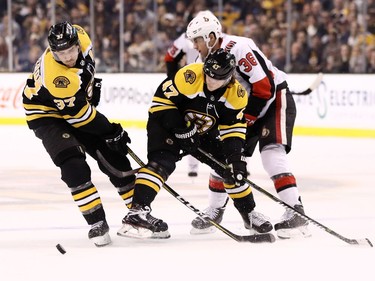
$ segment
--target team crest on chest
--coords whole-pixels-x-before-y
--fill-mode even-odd
[[[244,97],[246,92],[245,93],[245,89],[243,87],[239,86],[237,92],[238,97]]]
[[[53,84],[54,84],[56,88],[67,88],[70,83],[69,79],[67,77],[63,76],[59,76],[57,77],[53,80]]]
[[[216,121],[215,117],[212,116],[207,114],[203,114],[200,112],[194,111],[190,111],[185,112],[185,118],[184,116],[185,121],[189,121],[192,122],[196,125],[198,133],[202,134],[210,129],[215,125]]]
[[[185,81],[188,83],[192,84],[194,83],[196,79],[196,75],[195,72],[191,71],[193,70],[188,69],[186,72],[184,72]]]

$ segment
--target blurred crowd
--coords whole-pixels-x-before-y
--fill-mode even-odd
[[[375,0],[292,0],[291,33],[287,32],[287,0],[225,0],[219,12],[218,0],[124,0],[124,30],[123,34],[124,51],[120,62],[120,41],[119,30],[120,0],[94,0],[94,37],[90,32],[90,0],[56,0],[56,22],[67,20],[80,25],[94,38],[94,52],[96,59],[98,72],[118,72],[122,69],[126,72],[165,72],[164,57],[168,47],[185,30],[188,23],[200,10],[210,10],[221,20],[225,32],[252,38],[277,67],[290,73],[375,73]],[[12,0],[12,39],[8,34],[9,21],[6,0],[0,0],[0,71],[8,71],[9,40],[12,40],[14,72],[30,72],[35,62],[47,46],[46,36],[51,23],[51,4],[49,0]],[[286,64],[288,38],[290,38],[290,64]],[[364,2],[368,3],[364,10]]]

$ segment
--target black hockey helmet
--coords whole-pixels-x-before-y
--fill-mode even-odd
[[[204,63],[204,73],[213,78],[217,80],[224,80],[230,78],[233,74],[235,69],[236,63],[235,56],[229,52],[223,51],[225,50],[221,48],[208,55]]]
[[[50,27],[48,35],[48,42],[50,47],[52,51],[59,51],[67,49],[74,45],[78,43],[78,36],[76,28],[72,26],[72,24],[66,21],[65,22],[59,23],[54,25]]]

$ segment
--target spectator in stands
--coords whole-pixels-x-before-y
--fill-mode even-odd
[[[32,72],[33,70],[34,64],[37,60],[42,54],[44,50],[42,49],[38,43],[38,39],[35,34],[32,34],[29,40],[28,44],[23,45],[26,48],[22,48],[23,51],[19,53],[19,59],[17,67],[17,71],[26,72]]]
[[[326,62],[325,66],[323,70],[325,72],[331,73],[335,73],[338,69],[338,67],[337,63],[339,60],[340,48],[340,44],[337,37],[337,31],[333,28],[331,28],[328,34],[327,43],[324,45],[323,56],[326,60]]]
[[[366,70],[366,57],[364,52],[363,51],[363,46],[358,44],[357,44],[352,47],[352,50],[349,63],[350,67],[350,73],[364,73]]]
[[[0,23],[0,38],[3,38],[7,51],[6,63],[7,64],[9,69],[9,63],[8,58],[10,54],[10,50],[12,50],[13,56],[12,62],[14,67],[13,68],[15,71],[18,64],[18,46],[21,44],[22,40],[21,30],[20,26],[16,21],[12,19],[11,22],[11,27],[13,32],[11,36],[9,33],[9,19],[8,15],[4,15]],[[11,49],[8,47],[12,46],[12,48]],[[5,62],[4,60],[3,65]]]
[[[340,46],[340,58],[338,64],[338,73],[349,73],[350,71],[350,61],[351,49],[349,45],[345,44],[344,44]]]
[[[279,69],[285,69],[285,64],[286,60],[285,51],[282,47],[279,46],[274,49],[273,48],[272,54],[270,57],[271,62],[272,60],[273,65]]]
[[[323,46],[322,42],[321,37],[316,34],[311,39],[311,48],[309,56],[309,67],[308,72],[315,73],[317,73],[322,72],[323,66]]]
[[[289,72],[292,73],[303,73],[307,71],[308,69],[308,61],[303,48],[300,42],[296,41],[292,43],[291,50],[291,64]]]
[[[156,15],[153,6],[154,0],[133,0],[125,2],[124,43],[125,49],[133,44],[134,33],[141,32],[142,40],[147,41],[146,46],[151,46],[150,40],[153,44],[152,57],[149,48],[144,49],[144,54],[138,58],[151,57],[151,63],[145,64],[132,54],[130,60],[138,71],[158,71],[163,62],[161,55],[165,53],[163,46],[168,46],[185,28],[187,24],[197,12],[208,9],[223,17],[227,24],[225,31],[231,34],[253,38],[260,45],[268,43],[272,48],[271,60],[276,58],[278,66],[285,65],[285,61],[281,63],[282,49],[285,56],[287,42],[287,11],[284,6],[285,1],[267,1],[233,0],[225,1],[222,14],[218,10],[217,1],[195,0],[191,1],[181,0],[175,1],[169,0],[157,1],[158,9]],[[350,61],[350,71],[366,71],[366,64],[357,54],[360,49],[355,45],[360,44],[364,48],[370,48],[375,46],[375,0],[367,0],[367,15],[363,15],[363,1],[347,1],[312,0],[308,1],[293,1],[292,26],[292,41],[297,41],[302,32],[307,34],[306,43],[301,47],[305,52],[308,47],[311,51],[306,52],[309,61],[308,72],[314,72],[318,69],[322,70],[322,58],[319,53],[324,53],[324,61],[333,52],[331,44],[332,30],[336,32],[337,47],[333,48],[336,53],[329,61],[333,62],[338,56],[341,44],[348,44],[352,49]],[[38,45],[43,50],[46,46],[46,35],[48,27],[52,24],[50,14],[50,0],[13,0],[12,4],[13,48],[13,69],[19,71],[19,64],[26,65],[34,62],[27,62],[28,52],[26,46],[32,37],[39,35]],[[96,0],[94,4],[95,25],[94,44],[98,61],[108,57],[108,52],[113,53],[118,59],[113,61],[116,65],[109,69],[118,69],[119,44],[110,44],[111,38],[119,38],[119,17],[120,7],[117,0]],[[71,20],[80,24],[90,33],[89,0],[67,0],[65,1],[56,1],[56,21]],[[7,33],[7,8],[6,1],[2,1],[6,4],[0,6],[0,35],[2,39],[3,49],[8,47],[5,40]],[[158,31],[154,31],[154,20],[159,16]],[[2,58],[1,67],[7,69],[7,58]],[[322,44],[319,52],[314,46],[319,40]],[[329,71],[335,71],[336,67],[328,67]],[[367,31],[361,30],[362,26],[367,26]],[[127,69],[133,69],[129,64],[129,59]],[[363,25],[366,19],[367,25]]]
[[[5,71],[7,68],[8,70],[8,48],[6,44],[5,38],[1,36],[0,37],[0,71]]]

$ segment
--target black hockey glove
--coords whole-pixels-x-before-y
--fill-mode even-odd
[[[226,172],[225,170],[226,178],[229,175],[233,176],[234,179],[236,183],[236,185],[242,185],[246,182],[244,181],[247,176],[247,167],[246,159],[244,155],[240,153],[234,153],[227,158],[227,163],[230,169],[229,168]]]
[[[92,91],[92,96],[90,102],[93,106],[97,107],[100,101],[101,95],[102,79],[98,78],[94,78],[93,86]]]
[[[129,137],[127,132],[122,128],[120,124],[114,123],[113,124],[114,128],[114,132],[113,134],[106,137],[105,136],[105,141],[107,145],[111,150],[120,152],[124,155],[128,154],[128,150],[127,143],[131,143],[131,141]]]
[[[189,122],[188,127],[183,129],[174,129],[174,131],[173,132],[181,148],[190,154],[194,152],[198,149],[200,143],[199,139],[199,135],[195,124]]]

